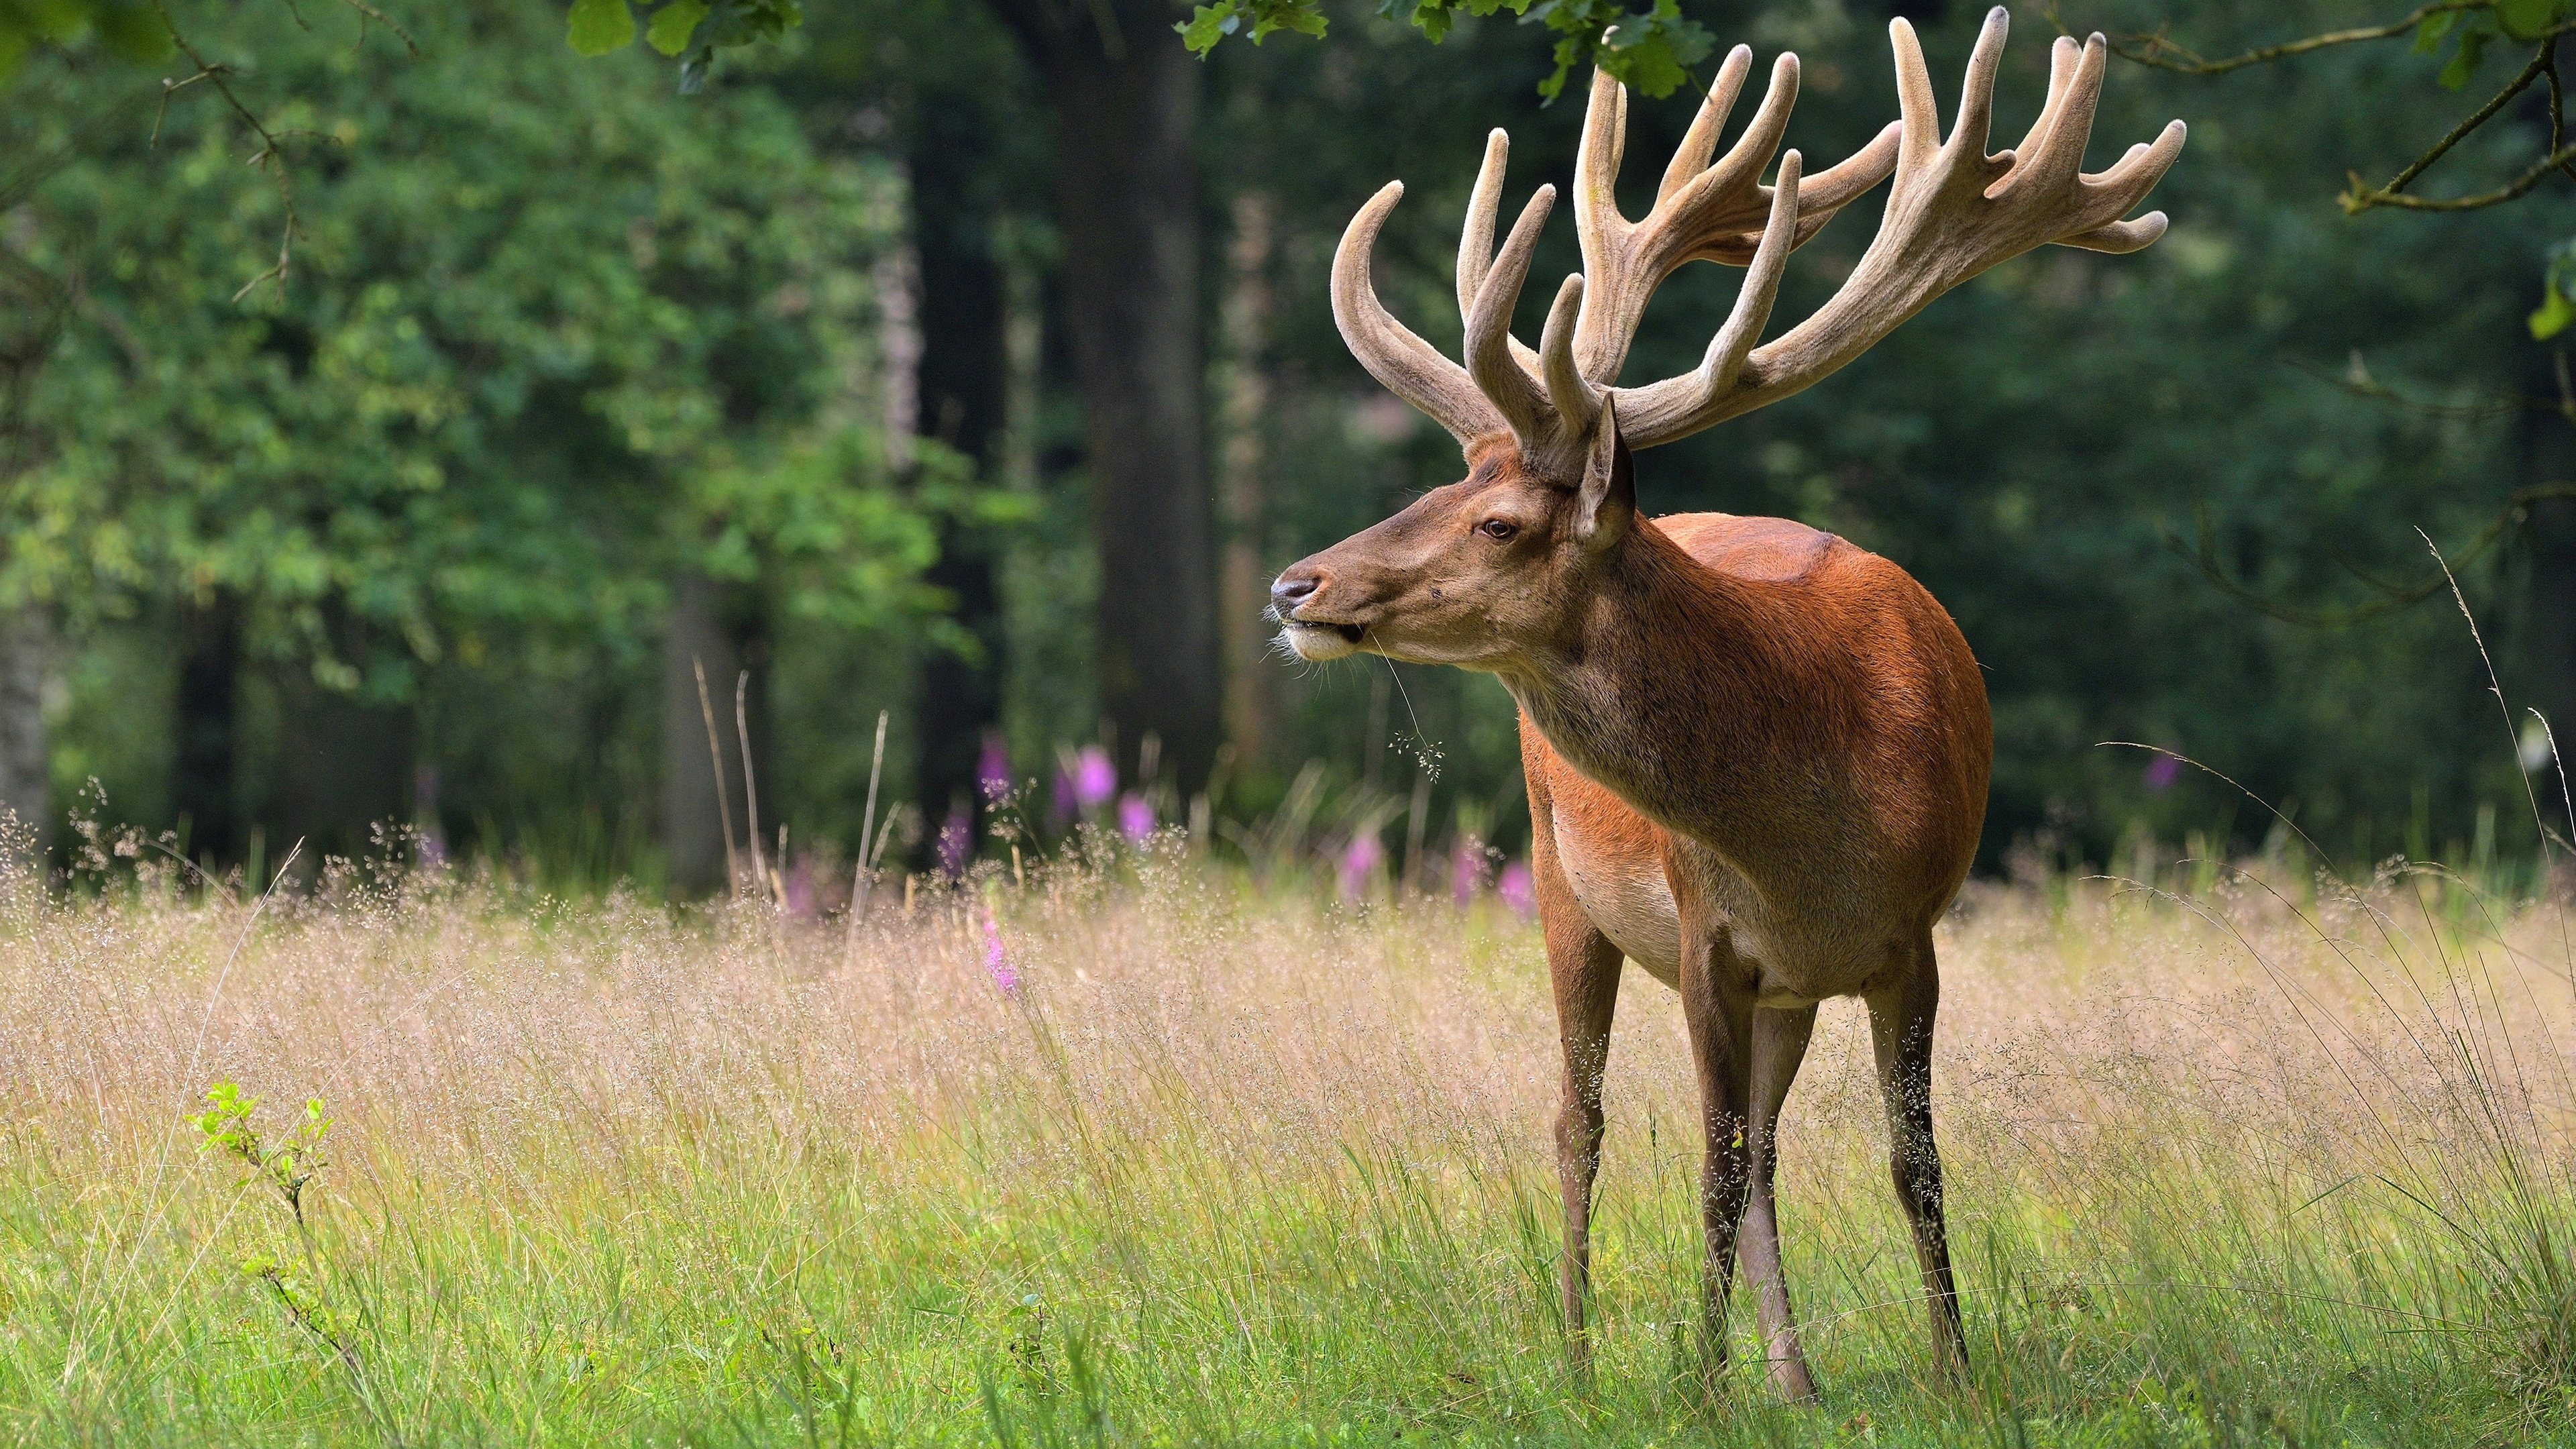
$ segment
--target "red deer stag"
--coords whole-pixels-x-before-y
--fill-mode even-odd
[[[1466,365],[1452,363],[1387,313],[1370,282],[1371,246],[1402,189],[1392,182],[1361,209],[1339,244],[1331,287],[1344,339],[1379,381],[1445,426],[1463,445],[1469,475],[1279,576],[1272,599],[1288,645],[1309,661],[1365,652],[1494,672],[1518,702],[1540,906],[1565,1058],[1558,1149],[1565,1234],[1561,1288],[1574,1362],[1584,1363],[1591,1197],[1603,1128],[1601,1083],[1623,958],[1678,991],[1703,1103],[1703,1349],[1711,1370],[1723,1363],[1727,1291],[1740,1240],[1776,1386],[1794,1399],[1814,1398],[1783,1276],[1772,1188],[1775,1123],[1825,997],[1864,998],[1890,1125],[1892,1175],[1916,1248],[1941,1363],[1965,1366],[1928,1097],[1938,982],[1932,931],[1963,879],[1979,839],[1991,763],[1991,722],[1976,659],[1942,606],[1897,565],[1795,522],[1714,514],[1639,517],[1630,455],[1792,395],[1850,361],[1945,291],[2044,242],[2125,254],[2163,234],[2162,212],[2122,221],[2180,154],[2181,121],[2098,175],[2080,172],[2104,73],[2104,41],[2056,41],[2045,107],[2020,148],[1988,156],[1989,109],[2008,22],[1998,6],[1975,44],[1954,129],[1942,139],[1926,63],[1906,21],[1890,25],[1902,113],[1867,149],[1811,179],[1788,150],[1769,188],[1757,176],[1781,140],[1798,83],[1795,56],[1780,56],[1762,107],[1734,147],[1711,165],[1719,130],[1751,66],[1747,48],[1730,54],[1642,222],[1623,218],[1612,194],[1624,140],[1625,89],[1596,73],[1573,183],[1583,274],[1564,279],[1534,353],[1509,335],[1509,321],[1554,191],[1543,186],[1493,252],[1507,138],[1493,131],[1469,208],[1457,269]],[[1749,267],[1738,297],[1696,371],[1636,388],[1615,385],[1648,296],[1667,275],[1698,257]],[[1758,347],[1789,252],[1892,171],[1881,230],[1843,286],[1813,316]]]

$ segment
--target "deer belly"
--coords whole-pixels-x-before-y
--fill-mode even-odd
[[[1669,986],[1677,982],[1680,947],[1679,919],[1660,860],[1653,852],[1587,849],[1581,835],[1560,815],[1554,832],[1560,864],[1587,917],[1623,954]]]

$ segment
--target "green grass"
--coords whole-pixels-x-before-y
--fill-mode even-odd
[[[1697,1147],[1677,1015],[1663,988],[1632,974],[1611,1067],[1594,1378],[1568,1377],[1555,1313],[1554,1032],[1535,930],[1493,907],[1334,905],[1158,856],[888,910],[846,952],[839,924],[530,897],[490,884],[404,880],[267,906],[182,894],[157,877],[85,899],[0,888],[0,1075],[18,1100],[0,1137],[0,1441],[16,1443],[431,1444],[2425,1444],[2573,1442],[2566,1052],[2576,1035],[2557,908],[2501,909],[2460,884],[2419,876],[2298,904],[2242,882],[2176,901],[2079,881],[1977,890],[1944,932],[1945,1012],[1936,1086],[1973,1355],[1972,1383],[1936,1382],[1855,1007],[1830,1004],[1783,1130],[1788,1267],[1826,1405],[1782,1406],[1763,1383],[1739,1294],[1735,1372],[1706,1391],[1692,1342]],[[331,1120],[295,1223],[277,1177],[252,1171],[320,1097]],[[210,1148],[189,1116],[218,1081],[258,1095],[256,1147]],[[1020,990],[1006,996],[987,969],[986,899]]]

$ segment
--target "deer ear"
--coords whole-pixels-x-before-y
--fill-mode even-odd
[[[1633,523],[1636,505],[1632,454],[1620,435],[1614,402],[1605,397],[1576,501],[1574,537],[1593,554],[1605,551],[1625,536]]]

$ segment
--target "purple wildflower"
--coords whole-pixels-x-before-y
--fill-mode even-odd
[[[1009,793],[1012,782],[1011,770],[1006,746],[999,734],[988,734],[984,739],[978,761],[977,778],[982,799],[989,804],[1000,800]]]
[[[1496,889],[1498,897],[1517,915],[1525,920],[1533,915],[1536,907],[1534,881],[1530,868],[1524,862],[1514,861],[1504,866],[1497,881]]]
[[[2181,762],[2170,754],[2156,754],[2145,767],[2144,780],[2147,789],[2152,793],[2161,794],[2173,786],[2179,777]]]
[[[962,876],[970,856],[973,833],[973,813],[971,808],[961,801],[954,806],[937,839],[937,857],[942,871],[952,879]]]
[[[1059,828],[1074,817],[1079,809],[1074,778],[1071,772],[1060,768],[1054,776],[1051,806],[1052,819]]]
[[[985,968],[999,990],[1006,995],[1015,995],[1019,982],[1018,974],[1009,958],[995,917],[989,905],[984,910],[982,924],[985,943]]]
[[[1380,842],[1373,832],[1364,832],[1354,836],[1345,847],[1337,863],[1337,874],[1340,891],[1346,900],[1357,900],[1364,892],[1373,874],[1384,858]]]
[[[1142,844],[1152,836],[1157,824],[1157,814],[1152,804],[1141,794],[1131,791],[1120,800],[1118,808],[1118,829],[1132,843]]]
[[[1085,747],[1077,754],[1072,784],[1076,807],[1083,811],[1089,811],[1107,802],[1117,790],[1117,771],[1105,749],[1093,744]]]

